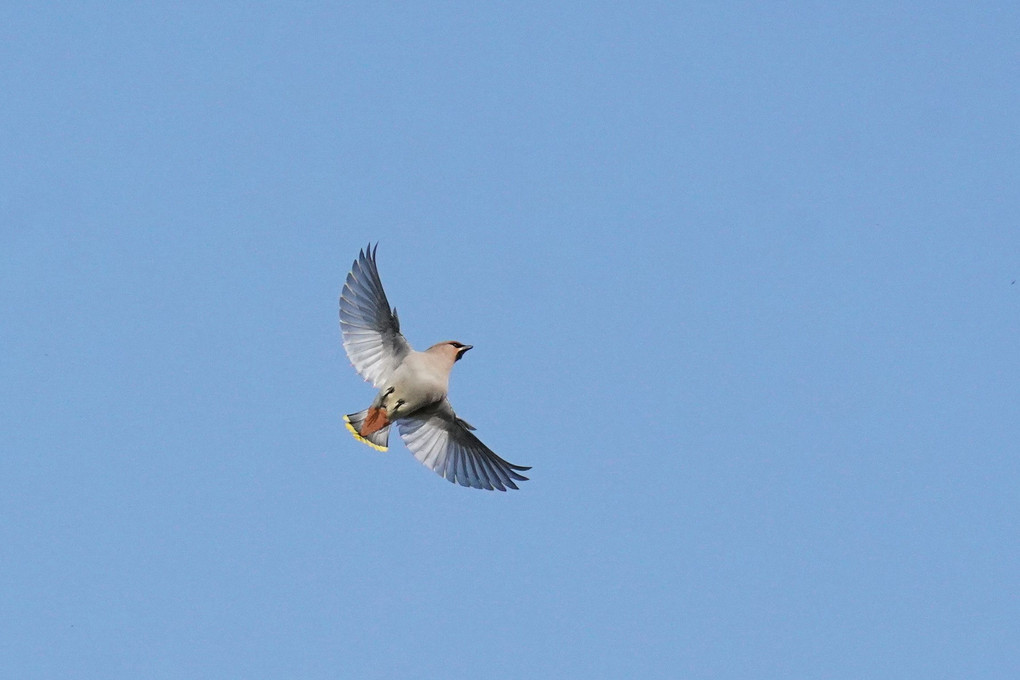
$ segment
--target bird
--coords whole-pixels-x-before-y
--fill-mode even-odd
[[[448,399],[449,379],[453,366],[474,346],[455,341],[438,342],[422,352],[413,349],[401,332],[397,309],[391,308],[380,279],[376,258],[377,245],[361,249],[346,278],[339,301],[339,314],[343,346],[352,365],[361,377],[379,390],[369,408],[343,417],[346,427],[358,441],[380,451],[387,451],[390,427],[395,424],[406,446],[417,460],[449,481],[473,488],[504,491],[519,488],[515,482],[529,480],[520,473],[531,468],[509,463],[491,450],[474,435],[475,428],[456,414]]]

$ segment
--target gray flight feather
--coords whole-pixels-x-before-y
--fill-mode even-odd
[[[412,350],[400,330],[396,310],[391,310],[378,273],[374,249],[370,246],[361,251],[346,280],[340,300],[340,322],[343,338],[343,345],[354,367],[362,377],[378,388],[382,387],[402,360]]]
[[[448,480],[466,486],[502,491],[518,488],[514,481],[525,481],[529,478],[518,474],[531,468],[512,464],[502,459],[465,428],[454,412],[448,401],[444,400],[437,405],[417,412],[397,422],[401,436],[408,448],[420,462]]]

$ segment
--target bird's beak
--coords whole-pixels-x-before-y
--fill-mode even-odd
[[[459,348],[458,347],[458,352],[455,360],[460,360],[461,357],[469,350],[474,347],[471,345],[465,345]]]

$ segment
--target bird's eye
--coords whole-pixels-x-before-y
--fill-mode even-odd
[[[454,348],[462,348],[464,345],[461,343],[454,341],[450,343]]]

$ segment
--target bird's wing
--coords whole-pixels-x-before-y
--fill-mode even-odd
[[[408,448],[420,462],[448,480],[466,486],[494,490],[518,489],[515,481],[524,481],[528,479],[518,473],[531,468],[509,463],[498,456],[469,431],[467,424],[456,416],[448,401],[444,400],[436,406],[397,421],[401,437]]]
[[[399,321],[395,310],[390,308],[376,267],[375,250],[370,246],[360,252],[346,279],[340,299],[340,323],[345,351],[354,367],[362,377],[380,389],[411,349],[399,328]]]

